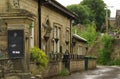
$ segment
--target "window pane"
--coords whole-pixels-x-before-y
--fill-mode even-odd
[[[78,48],[78,55],[82,55],[82,47],[80,45]]]

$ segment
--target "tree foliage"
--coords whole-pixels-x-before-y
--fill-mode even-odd
[[[106,5],[103,0],[84,0],[79,4],[75,4],[67,6],[67,8],[73,12],[74,12],[79,16],[77,20],[75,20],[75,24],[79,24],[80,23],[84,25],[88,24],[89,23],[94,21],[97,27],[96,28],[99,32],[101,30],[101,26],[104,24],[105,24],[106,9]]]
[[[85,5],[89,7],[91,11],[94,16],[95,17],[92,17],[96,24],[97,28],[97,30],[100,30],[102,25],[103,25],[104,22],[105,24],[105,20],[106,10],[105,9],[106,5],[103,0],[84,0],[79,4]]]
[[[91,12],[89,8],[85,5],[76,4],[72,4],[74,5],[70,5],[66,7],[73,12],[74,12],[78,15],[78,19],[76,19],[74,25],[79,24],[79,23],[84,25],[85,24],[86,24],[90,23],[90,18]]]
[[[102,44],[102,48],[99,50],[98,57],[98,63],[104,65],[112,65],[111,56],[112,51],[113,37],[106,35],[105,34],[102,38],[102,42],[101,40]]]
[[[80,31],[77,27],[74,27],[72,30],[72,31],[74,34],[76,30],[77,32],[77,34],[82,37],[86,39],[88,41],[88,45],[91,46],[93,43],[94,45],[94,43],[96,40],[98,34],[97,34],[96,30],[96,26],[94,22],[89,23],[91,24],[87,24],[85,30]]]
[[[86,25],[86,27],[85,31],[82,31],[79,35],[85,38],[86,39],[87,39],[89,45],[91,45],[95,42],[97,37],[96,26],[94,22],[90,22],[92,23]]]

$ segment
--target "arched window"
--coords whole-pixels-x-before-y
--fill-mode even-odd
[[[54,23],[53,27],[54,25],[53,30],[53,36],[54,40],[53,49],[55,53],[61,53],[60,49],[61,43],[61,26],[63,26],[57,23]]]

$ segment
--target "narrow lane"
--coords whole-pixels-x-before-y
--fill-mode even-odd
[[[97,69],[93,70],[86,71],[82,72],[74,73],[72,75],[64,77],[55,77],[50,79],[120,79],[120,66],[98,66]]]

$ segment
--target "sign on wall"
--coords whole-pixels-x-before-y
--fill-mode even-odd
[[[24,56],[24,30],[8,30],[8,54],[9,58],[23,58]]]

